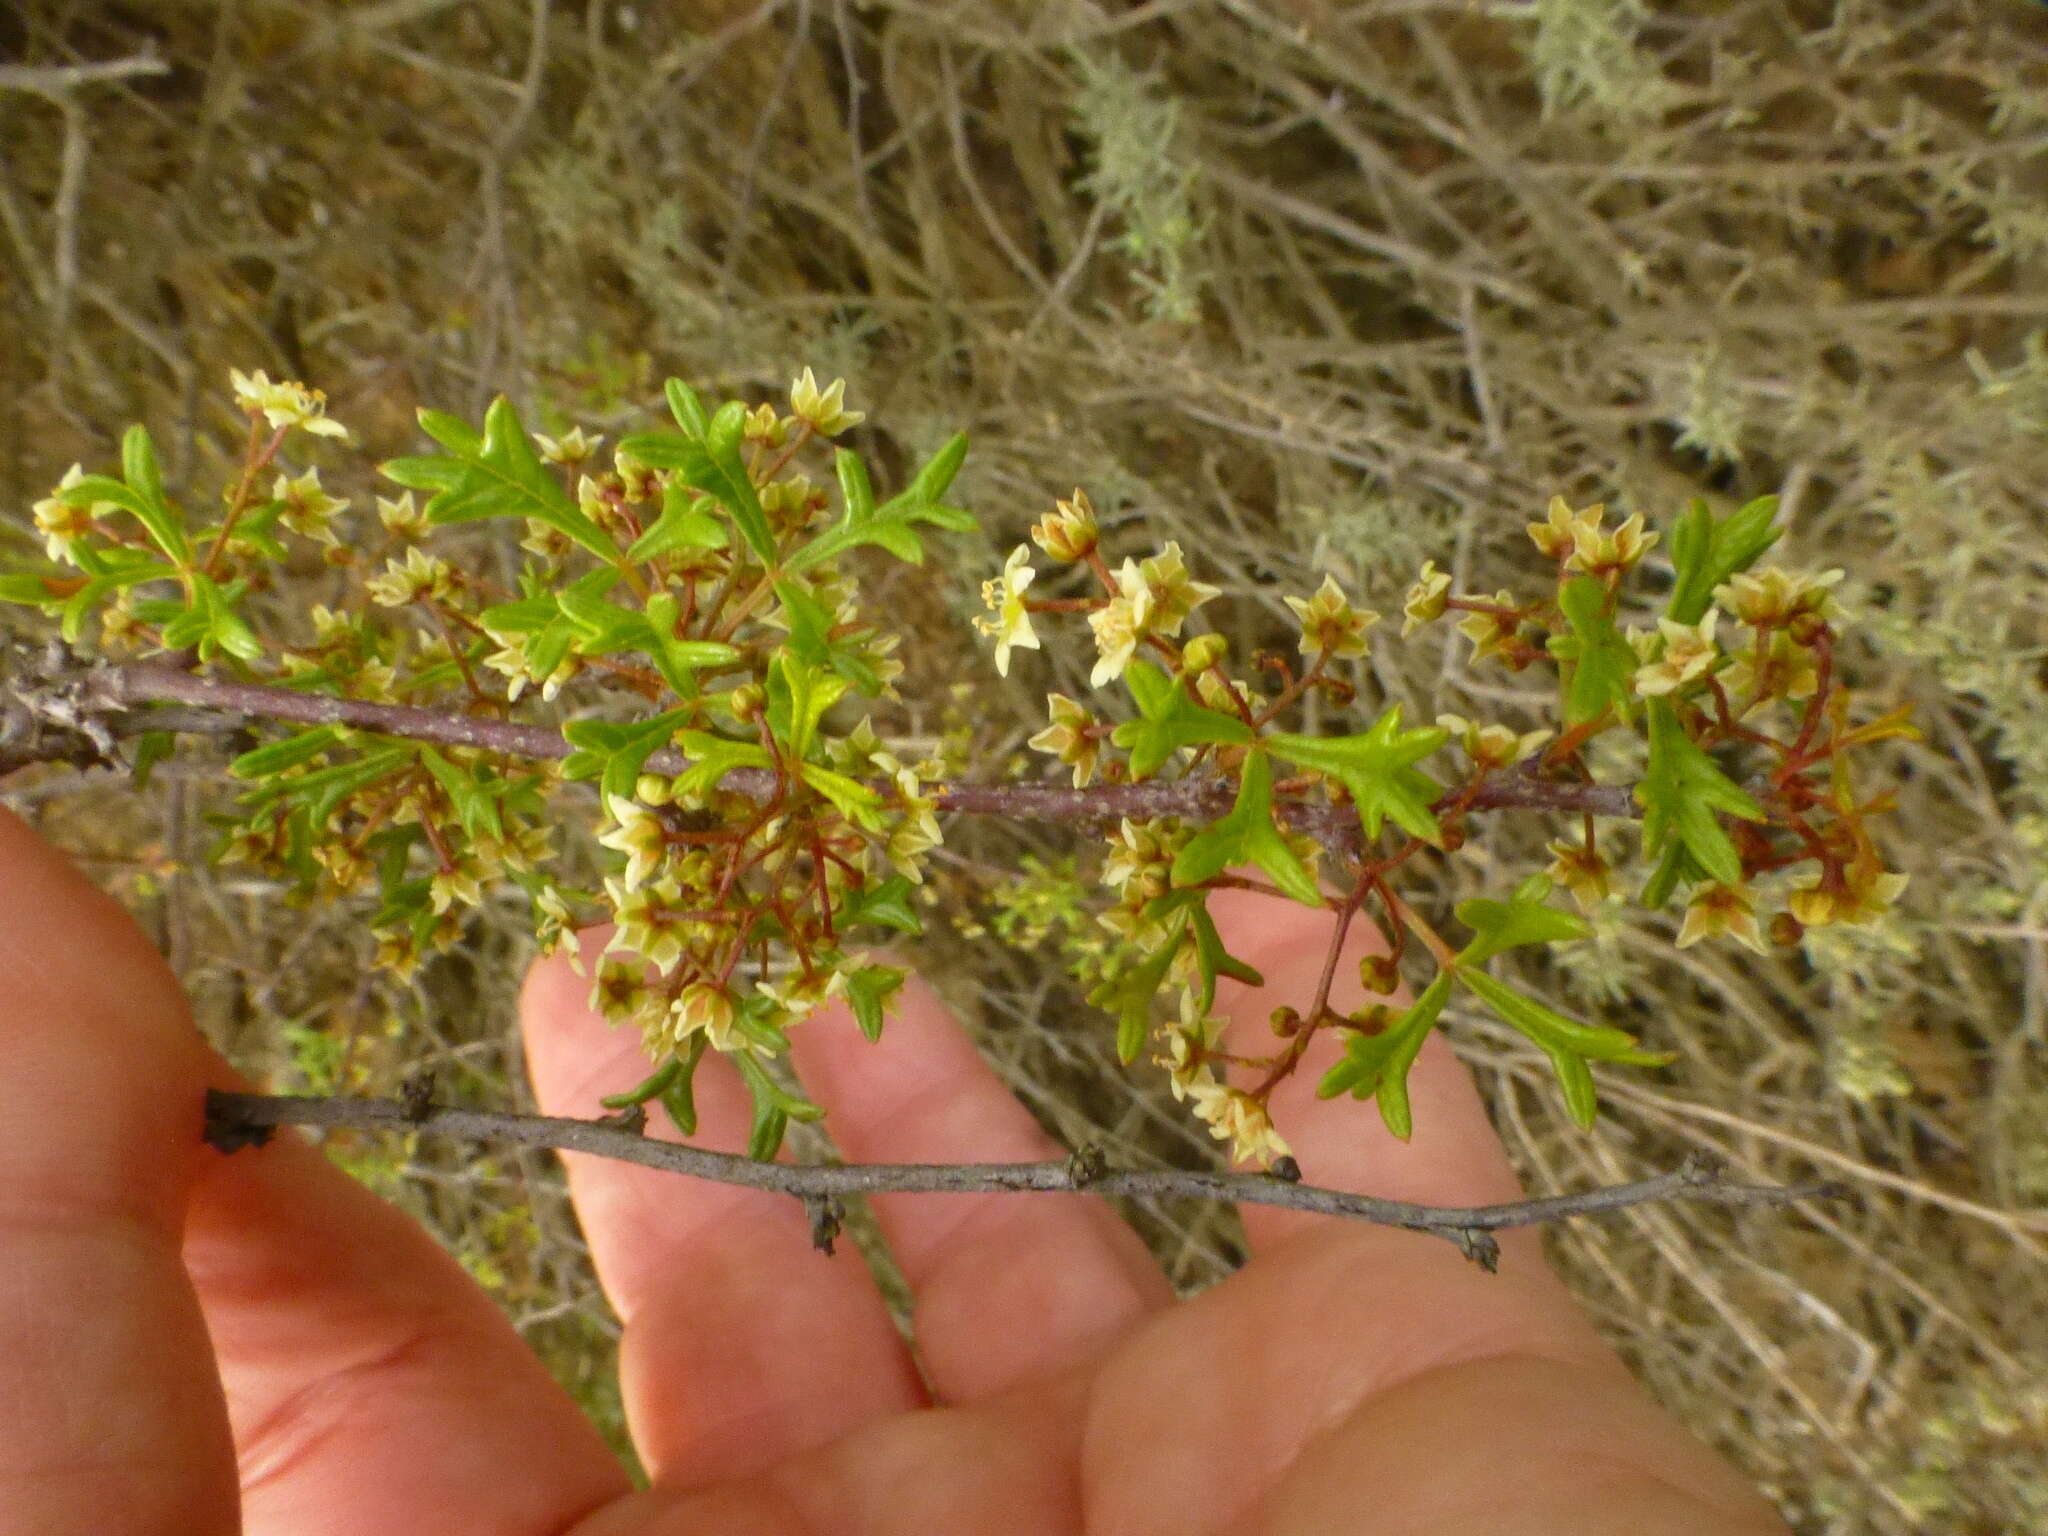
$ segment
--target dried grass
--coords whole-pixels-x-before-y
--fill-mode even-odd
[[[2037,490],[2048,476],[2047,16],[2010,0],[1652,7],[1635,0],[1062,3],[793,0],[702,5],[140,0],[116,10],[30,0],[0,18],[0,54],[34,67],[158,52],[169,72],[42,95],[0,88],[2,537],[72,459],[104,460],[127,420],[153,424],[175,481],[202,486],[220,470],[229,364],[308,378],[380,453],[407,445],[415,403],[477,407],[495,388],[614,424],[634,418],[661,374],[768,394],[805,361],[850,378],[887,464],[964,425],[977,443],[966,486],[999,551],[1060,491],[1084,483],[1130,545],[1172,534],[1205,557],[1243,646],[1280,632],[1280,594],[1329,569],[1385,606],[1425,554],[1453,551],[1461,582],[1492,587],[1529,571],[1519,526],[1553,491],[1650,513],[1786,489],[1792,561],[1847,565],[1867,638],[1846,663],[1872,705],[1912,702],[1928,738],[1882,765],[1899,805],[1887,857],[1914,877],[1895,925],[1765,963],[1669,949],[1663,920],[1624,916],[1554,970],[1526,978],[1682,1050],[1670,1073],[1606,1083],[1607,1117],[1591,1136],[1569,1130],[1528,1052],[1467,1017],[1452,1023],[1531,1182],[1546,1189],[1623,1177],[1698,1145],[1763,1178],[1828,1169],[1858,1193],[1823,1218],[1655,1209],[1555,1234],[1556,1259],[1662,1399],[1750,1470],[1803,1532],[2006,1531],[2048,1524],[2048,1399],[2034,1366],[2048,1345],[2048,1066],[2048,538]],[[202,865],[210,775],[195,757],[149,796],[56,776],[17,793],[154,923],[219,1039],[250,1066],[372,1088],[423,1058],[480,1098],[522,1092],[508,1030],[517,925],[496,913],[415,991],[368,979],[348,912],[281,916],[272,892]],[[596,1406],[611,1333],[550,1169],[518,1155],[473,1162],[356,1143],[343,1155],[441,1231]],[[1102,1031],[1048,962],[973,932],[935,935],[928,960],[1048,1124],[1138,1156],[1196,1153],[1186,1124],[1112,1070]],[[890,579],[912,621],[906,736],[962,729],[994,761],[1016,754],[1045,688],[1079,689],[1071,659],[1023,666],[1003,691],[963,660],[982,553]],[[1416,710],[1535,712],[1531,679],[1448,671],[1446,651],[1384,646],[1363,681]],[[1213,1211],[1141,1218],[1177,1281],[1195,1287],[1226,1271],[1234,1239]],[[1008,833],[961,829],[944,884],[973,899],[1024,847]],[[1500,823],[1479,851],[1502,871],[1527,867],[1538,829]],[[972,676],[976,710],[962,719],[949,685]]]

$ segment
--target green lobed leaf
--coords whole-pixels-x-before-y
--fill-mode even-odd
[[[759,743],[736,741],[699,730],[686,730],[677,734],[676,746],[689,760],[689,766],[675,778],[676,791],[681,795],[702,796],[709,794],[729,772],[741,767],[770,768],[772,763],[766,750]]]
[[[1585,1024],[1563,1015],[1474,966],[1461,964],[1456,970],[1456,978],[1484,1002],[1500,1018],[1539,1046],[1597,1060],[1640,1066],[1663,1065],[1675,1058],[1670,1054],[1642,1051],[1635,1036],[1614,1027]]]
[[[154,766],[159,762],[167,760],[174,755],[177,743],[177,734],[167,731],[148,731],[141,734],[135,744],[132,767],[134,788],[139,791],[147,788]]]
[[[1603,581],[1580,575],[1563,584],[1558,601],[1572,633],[1552,647],[1566,663],[1563,705],[1567,724],[1590,723],[1609,711],[1616,720],[1627,720],[1632,712],[1631,677],[1638,664],[1634,649],[1616,627],[1610,613],[1610,596]]]
[[[847,977],[847,994],[850,1007],[863,1034],[871,1042],[880,1039],[887,1012],[908,974],[901,968],[871,964],[854,969]]]
[[[847,775],[806,762],[797,765],[798,776],[836,807],[851,823],[878,832],[883,824],[879,815],[881,798],[874,789]]]
[[[1239,793],[1232,811],[1191,839],[1177,854],[1170,876],[1176,886],[1194,886],[1235,864],[1250,862],[1264,870],[1284,894],[1307,906],[1322,907],[1322,897],[1314,879],[1274,824],[1271,807],[1271,765],[1266,752],[1254,750],[1246,756],[1241,771]]]
[[[1383,1121],[1392,1135],[1406,1142],[1413,1132],[1412,1109],[1406,1085],[1408,1074],[1447,1002],[1451,991],[1451,974],[1446,970],[1438,975],[1410,1007],[1374,1036],[1353,1030],[1346,1039],[1346,1058],[1324,1075],[1317,1088],[1318,1097],[1329,1098],[1348,1090],[1356,1099],[1375,1096]]]
[[[47,577],[29,573],[0,574],[0,602],[8,602],[43,608],[59,607],[65,599],[50,590]]]
[[[776,655],[766,683],[766,715],[771,735],[784,746],[789,756],[800,762],[807,757],[814,743],[822,716],[845,692],[848,684],[785,650]]]
[[[608,564],[617,566],[622,556],[613,541],[580,510],[536,450],[509,399],[499,395],[488,408],[481,436],[454,417],[424,409],[418,414],[422,429],[451,452],[448,458],[399,458],[382,465],[382,473],[397,484],[434,492],[423,510],[436,525],[496,517],[534,519],[556,529]]]
[[[1411,766],[1446,743],[1449,732],[1437,727],[1402,731],[1400,704],[1391,706],[1367,733],[1344,737],[1309,737],[1276,733],[1266,735],[1263,743],[1281,758],[1323,773],[1342,784],[1356,805],[1367,837],[1377,839],[1387,818],[1411,834],[1434,844],[1441,840],[1441,828],[1430,806],[1442,794],[1442,787]]]
[[[1141,718],[1120,723],[1112,733],[1111,742],[1130,751],[1130,770],[1134,780],[1150,777],[1180,749],[1202,743],[1243,744],[1253,740],[1253,730],[1239,717],[1211,710],[1195,702],[1180,685],[1151,663],[1135,658],[1126,664],[1124,676]]]
[[[878,545],[911,564],[923,561],[923,544],[913,525],[929,524],[951,531],[970,531],[978,525],[970,513],[938,503],[937,497],[949,486],[966,453],[967,437],[958,433],[918,472],[907,489],[886,503],[876,506],[864,465],[852,451],[842,448],[835,451],[835,468],[842,491],[841,519],[818,537],[792,553],[782,566],[785,571],[803,571],[863,545]]]
[[[730,541],[725,525],[713,514],[700,508],[695,497],[686,487],[672,484],[664,488],[662,512],[628,550],[627,559],[634,562],[643,562],[686,548],[724,549]]]
[[[420,759],[448,795],[466,834],[473,838],[482,835],[502,838],[503,830],[497,795],[503,784],[483,777],[480,770],[457,767],[433,746],[421,746]]]
[[[1116,1012],[1119,1019],[1117,1049],[1120,1060],[1128,1066],[1142,1049],[1150,1027],[1152,1001],[1162,986],[1190,921],[1189,902],[1191,894],[1175,892],[1163,900],[1179,904],[1158,950],[1131,962],[1091,990],[1087,999],[1092,1005]]]
[[[814,1122],[824,1117],[823,1108],[783,1088],[750,1051],[735,1050],[728,1057],[736,1066],[751,1095],[754,1106],[754,1126],[749,1148],[749,1156],[762,1161],[772,1159],[779,1148],[788,1121]]]
[[[1527,881],[1505,902],[1483,897],[1460,902],[1455,909],[1456,918],[1479,935],[1458,955],[1462,965],[1477,967],[1509,948],[1581,940],[1591,936],[1591,927],[1575,913],[1546,904],[1552,884],[1540,874]]]
[[[863,925],[884,927],[912,936],[922,934],[922,923],[911,901],[912,883],[906,876],[894,875],[887,879],[865,887],[847,900],[838,915],[841,928]]]
[[[686,1137],[697,1132],[698,1119],[694,1096],[694,1075],[708,1045],[708,1036],[701,1032],[693,1035],[676,1061],[678,1073],[661,1092],[661,1101],[676,1129]]]
[[[1688,736],[1669,699],[1655,698],[1648,701],[1649,757],[1645,774],[1633,794],[1644,809],[1643,844],[1645,852],[1661,858],[1674,834],[1706,876],[1725,884],[1738,884],[1741,878],[1741,858],[1716,816],[1717,811],[1751,821],[1764,821],[1764,813],[1754,800],[1720,770],[1711,757]]]
[[[1196,944],[1197,965],[1201,991],[1201,1007],[1205,1012],[1213,1007],[1217,976],[1227,976],[1249,986],[1263,986],[1263,974],[1249,964],[1228,953],[1203,898],[1192,904],[1190,910]]]
[[[1695,625],[1712,605],[1714,589],[1754,563],[1780,536],[1783,530],[1775,524],[1780,499],[1774,495],[1756,498],[1717,522],[1703,499],[1693,499],[1673,530],[1671,553],[1677,578],[1665,615],[1680,624]]]
[[[700,398],[692,388],[680,379],[671,377],[665,381],[664,392],[674,418],[685,434],[692,438],[702,439],[708,431],[709,419]]]

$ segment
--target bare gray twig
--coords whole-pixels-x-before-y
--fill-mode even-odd
[[[1360,1220],[1444,1237],[1491,1273],[1499,1263],[1498,1231],[1670,1200],[1773,1206],[1846,1196],[1846,1187],[1825,1180],[1781,1186],[1725,1181],[1714,1158],[1695,1155],[1677,1169],[1644,1180],[1558,1196],[1479,1207],[1435,1207],[1323,1188],[1268,1174],[1219,1173],[1199,1170],[1109,1168],[1095,1149],[1085,1147],[1066,1160],[1000,1164],[793,1164],[763,1161],[645,1137],[635,1119],[584,1120],[467,1110],[431,1104],[421,1092],[404,1099],[276,1096],[208,1091],[206,1139],[225,1153],[267,1141],[270,1129],[283,1125],[390,1130],[487,1142],[506,1142],[600,1156],[717,1182],[790,1195],[815,1212],[849,1196],[885,1193],[1072,1193],[1154,1200],[1188,1198],[1264,1205]]]

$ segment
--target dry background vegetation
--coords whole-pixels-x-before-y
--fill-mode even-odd
[[[1791,563],[1846,565],[1860,626],[1846,664],[1873,709],[1910,701],[1927,737],[1873,766],[1900,800],[1886,854],[1913,878],[1897,920],[1774,957],[1669,948],[1670,917],[1615,912],[1593,942],[1524,980],[1683,1053],[1666,1073],[1607,1074],[1599,1130],[1573,1131],[1533,1053],[1469,1015],[1451,1023],[1533,1188],[1615,1181],[1708,1146],[1754,1177],[1843,1176],[1856,1199],[1806,1216],[1654,1208],[1554,1233],[1556,1260],[1659,1396],[1765,1485],[1801,1533],[2048,1529],[2048,1141],[2048,528],[2037,492],[2048,474],[2048,13],[2018,0],[1742,0],[1654,9],[1635,0],[856,3],[852,0],[391,0],[25,1],[0,12],[0,59],[40,67],[155,53],[166,73],[51,96],[0,87],[0,539],[29,550],[26,507],[75,459],[106,463],[126,422],[151,424],[175,481],[208,497],[237,441],[225,371],[258,366],[319,385],[376,456],[410,450],[416,404],[476,411],[495,390],[613,431],[644,418],[664,375],[767,398],[805,362],[848,378],[884,467],[965,426],[976,445],[962,489],[988,530],[923,571],[877,571],[912,629],[899,736],[951,734],[992,765],[1015,761],[1048,687],[1081,691],[1076,652],[1024,659],[999,687],[965,625],[978,581],[1056,493],[1087,485],[1125,546],[1177,535],[1227,588],[1221,620],[1245,644],[1285,634],[1280,596],[1332,571],[1386,610],[1427,553],[1486,589],[1532,573],[1520,527],[1554,491],[1664,518],[1695,493],[1721,506],[1783,488]],[[351,910],[288,911],[267,887],[204,864],[217,761],[191,747],[141,796],[119,779],[54,771],[7,787],[153,926],[226,1049],[283,1084],[387,1091],[413,1062],[437,1063],[445,1091],[499,1104],[522,1095],[509,1002],[525,951],[510,907],[408,988],[374,978]],[[1151,1081],[1114,1072],[1103,1022],[1079,1005],[1050,945],[1005,944],[980,927],[996,875],[1061,840],[957,827],[942,884],[968,917],[934,929],[927,960],[1047,1123],[1131,1158],[1209,1155]],[[616,1435],[605,1313],[548,1160],[349,1141],[336,1155],[434,1225]],[[1540,715],[1539,678],[1463,670],[1438,646],[1382,645],[1360,681],[1417,711]],[[1179,1282],[1199,1287],[1232,1262],[1229,1216],[1188,1209],[1137,1214]],[[1546,829],[1500,818],[1432,895],[1448,900],[1532,866]],[[264,599],[282,613],[330,590],[315,566]]]

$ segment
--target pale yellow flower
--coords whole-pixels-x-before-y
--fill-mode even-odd
[[[1007,676],[1011,648],[1041,649],[1024,596],[1037,574],[1029,564],[1030,548],[1020,543],[1011,553],[999,577],[983,583],[982,594],[985,605],[998,615],[994,620],[978,617],[973,621],[980,632],[995,637],[995,658],[999,675]]]
[[[728,1054],[735,1046],[733,1030],[736,1011],[730,998],[723,989],[704,982],[687,985],[676,998],[670,1010],[670,1034],[674,1045],[684,1045],[700,1030],[706,1034],[712,1049]]]
[[[94,516],[105,503],[86,506],[70,505],[63,497],[63,493],[78,484],[85,477],[81,464],[73,463],[50,496],[34,503],[32,510],[36,529],[44,538],[46,552],[51,560],[69,562],[75,545],[91,532]]]
[[[1559,840],[1548,842],[1547,849],[1555,856],[1545,872],[1550,878],[1568,889],[1582,910],[1591,912],[1611,896],[1610,867],[1596,849],[1589,849],[1579,844]]]
[[[1475,644],[1471,659],[1475,662],[1488,656],[1502,654],[1507,643],[1516,637],[1520,624],[1519,617],[1512,613],[1472,612],[1458,622],[1458,630]],[[1486,601],[1502,609],[1513,609],[1515,605],[1512,593],[1502,590]]]
[[[1120,676],[1144,636],[1148,633],[1154,599],[1135,562],[1127,559],[1114,576],[1120,592],[1106,606],[1089,613],[1088,620],[1098,648],[1098,660],[1090,675],[1091,686],[1098,688]]]
[[[1049,725],[1028,739],[1028,745],[1036,750],[1053,755],[1062,763],[1072,766],[1074,788],[1086,787],[1097,769],[1101,739],[1088,730],[1095,722],[1090,712],[1078,702],[1060,693],[1047,694]]]
[[[1420,627],[1441,617],[1445,611],[1452,581],[1449,573],[1437,571],[1433,560],[1425,560],[1416,582],[1408,589],[1403,603],[1404,621],[1401,638],[1407,639]]]
[[[1168,542],[1159,554],[1145,560],[1139,567],[1139,575],[1151,597],[1150,628],[1154,632],[1176,637],[1194,608],[1220,594],[1220,587],[1193,580],[1188,574],[1178,542]]]
[[[416,546],[408,549],[404,559],[390,559],[384,572],[365,581],[365,590],[381,606],[402,607],[420,598],[446,597],[452,589],[452,571],[446,562]]]
[[[1890,910],[1909,879],[1900,873],[1878,872],[1858,880],[1853,874],[1842,889],[1831,891],[1823,889],[1819,875],[1788,894],[1788,909],[1805,928],[1817,928],[1832,924],[1855,925],[1873,923]]]
[[[598,835],[598,843],[628,855],[628,863],[624,878],[624,888],[630,891],[638,888],[658,869],[666,855],[668,845],[665,827],[654,811],[624,797],[613,795],[607,797],[605,804],[614,825]]]
[[[573,427],[559,439],[535,432],[534,440],[545,460],[562,465],[577,465],[589,460],[604,440],[602,435],[588,435],[579,424]]]
[[[1633,675],[1635,690],[1642,696],[1659,696],[1671,694],[1684,685],[1709,674],[1721,654],[1714,638],[1720,615],[1718,609],[1710,609],[1696,625],[1685,625],[1663,617],[1657,621],[1663,642],[1661,655],[1637,669]]]
[[[231,368],[231,385],[238,404],[249,416],[262,415],[272,428],[296,427],[314,435],[347,438],[347,429],[338,422],[325,417],[325,394],[295,381],[281,380],[273,384],[261,369],[250,376]]]
[[[1541,553],[1552,559],[1561,559],[1577,547],[1582,539],[1596,537],[1604,514],[1604,503],[1595,503],[1576,513],[1561,496],[1553,496],[1548,506],[1546,520],[1525,525],[1527,533]]]
[[[1503,768],[1526,758],[1555,733],[1548,729],[1517,733],[1508,727],[1497,724],[1477,724],[1453,713],[1436,716],[1436,724],[1448,732],[1475,765],[1493,769]]]
[[[822,392],[818,387],[812,369],[807,366],[791,386],[791,402],[794,416],[809,423],[820,436],[833,437],[864,420],[866,414],[842,409],[846,385],[844,379],[835,379]]]
[[[1328,654],[1336,658],[1365,656],[1369,650],[1368,630],[1380,620],[1377,612],[1353,608],[1332,576],[1327,574],[1317,592],[1309,600],[1287,595],[1285,602],[1295,613],[1303,629],[1298,649],[1304,655]]]
[[[1625,572],[1635,566],[1660,540],[1660,534],[1645,531],[1642,513],[1633,514],[1611,532],[1604,530],[1593,513],[1598,509],[1589,509],[1574,525],[1574,545],[1567,566],[1596,576]]]
[[[1705,882],[1696,888],[1689,899],[1683,924],[1676,940],[1677,947],[1685,948],[1711,937],[1726,934],[1759,954],[1769,952],[1755,913],[1752,892],[1745,886],[1728,886],[1715,882]]]
[[[430,531],[430,525],[423,513],[415,504],[413,493],[408,489],[395,498],[375,497],[375,504],[381,523],[386,529],[404,539],[417,540],[425,537]]]
[[[337,540],[329,525],[333,517],[346,510],[349,500],[332,496],[321,486],[318,469],[314,468],[295,478],[280,474],[274,479],[271,497],[285,504],[279,519],[285,527],[303,536],[333,543]]]
[[[1069,563],[1084,559],[1098,546],[1099,533],[1095,512],[1085,492],[1077,487],[1069,500],[1055,500],[1055,510],[1030,529],[1031,537],[1050,558]]]
[[[1836,606],[1830,589],[1844,579],[1844,570],[1837,568],[1816,574],[1792,572],[1775,565],[1737,574],[1714,591],[1715,599],[1745,624],[1761,626],[1782,624],[1796,615],[1809,614],[1826,619]]]

